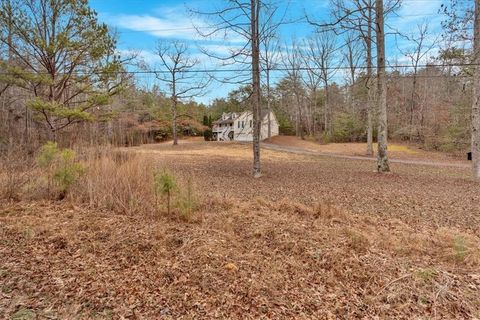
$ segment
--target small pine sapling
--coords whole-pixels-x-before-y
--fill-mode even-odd
[[[167,211],[169,215],[171,211],[171,197],[173,192],[177,187],[176,179],[174,175],[169,172],[165,170],[161,173],[155,173],[154,178],[154,184],[155,196],[157,197],[158,194],[161,194],[167,198]]]
[[[57,155],[59,151],[58,148],[57,143],[49,141],[41,147],[40,151],[37,157],[37,162],[40,168],[44,169],[47,174],[47,194],[50,195],[54,166],[54,162]]]
[[[54,173],[53,178],[58,184],[60,188],[61,193],[60,197],[64,197],[64,196],[71,185],[83,174],[84,170],[83,166],[75,160],[76,155],[74,151],[70,149],[63,149],[58,155],[58,165]]]

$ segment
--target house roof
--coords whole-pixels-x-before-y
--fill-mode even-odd
[[[265,109],[262,109],[261,112],[260,118],[263,119],[268,115],[269,111]],[[252,111],[244,111],[250,114],[252,114]]]
[[[225,124],[232,123],[235,121],[232,119],[228,119],[224,120],[218,120],[213,122],[213,124]]]
[[[228,118],[224,120],[219,119],[219,120],[213,122],[213,124],[225,124],[234,123],[233,113],[228,113],[227,116]],[[261,112],[261,117],[259,118],[263,119],[268,115],[269,111],[264,109],[262,109]],[[246,112],[251,114],[253,112],[249,111],[245,111],[244,113]]]

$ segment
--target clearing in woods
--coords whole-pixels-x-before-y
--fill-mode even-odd
[[[110,211],[49,202],[5,204],[0,205],[0,309],[8,316],[18,310],[42,318],[53,314],[61,318],[108,318],[114,317],[178,319],[272,318],[319,319],[385,318],[406,319],[416,318],[469,319],[480,317],[480,195],[478,183],[469,180],[469,168],[392,163],[393,174],[380,175],[374,172],[375,163],[368,161],[266,150],[262,154],[264,177],[255,180],[251,176],[251,146],[232,143],[209,143],[193,141],[174,147],[164,144],[121,149],[138,157],[147,158],[157,165],[192,179],[201,205],[190,222],[167,216],[114,214]]]

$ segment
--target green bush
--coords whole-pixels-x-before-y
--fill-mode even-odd
[[[288,136],[296,134],[296,130],[292,124],[289,119],[284,113],[280,112],[275,112],[279,126],[279,134]]]
[[[72,184],[83,174],[84,170],[83,166],[75,160],[75,152],[70,149],[64,149],[59,152],[57,159],[58,163],[58,166],[54,172],[53,177],[59,186],[62,193],[65,193]]]
[[[333,129],[331,139],[336,142],[355,142],[360,141],[364,138],[365,132],[364,126],[360,120],[354,115],[347,113],[341,113],[335,117],[333,124]]]
[[[70,149],[59,149],[57,143],[52,142],[48,142],[42,146],[37,157],[37,162],[40,168],[44,170],[47,177],[47,191],[49,196],[55,183],[60,192],[59,197],[63,198],[70,187],[84,172],[84,168],[80,163],[76,161],[76,155],[74,151]]]
[[[442,142],[440,146],[440,151],[451,152],[463,150],[467,150],[470,146],[470,130],[469,126],[464,123],[453,123],[448,126]]]
[[[47,169],[52,167],[53,165],[54,160],[59,151],[57,144],[53,142],[49,141],[49,142],[42,146],[39,153],[37,157],[37,162],[39,166],[43,169]]]
[[[424,145],[426,149],[443,151],[444,152],[457,152],[461,151],[464,152],[470,150],[471,139],[470,116],[470,105],[459,103],[459,104],[452,106],[450,110],[450,118],[448,123],[439,123],[432,129],[426,131]]]
[[[323,131],[319,139],[322,144],[327,144],[331,142],[332,142],[332,136],[329,132],[325,131]]]
[[[203,134],[205,142],[206,141],[212,141],[213,137],[213,133],[211,128],[204,130]]]

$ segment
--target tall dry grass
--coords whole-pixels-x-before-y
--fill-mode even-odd
[[[146,215],[166,213],[167,209],[167,199],[160,194],[156,194],[154,187],[154,174],[166,170],[148,155],[114,149],[105,146],[97,148],[85,148],[75,150],[77,160],[85,170],[81,177],[70,186],[63,202],[69,200],[72,204],[124,214],[139,214]],[[27,154],[11,149],[0,158],[0,199],[8,199],[12,201],[47,200],[59,200],[60,186],[54,186],[50,188],[48,174],[37,165],[36,160],[37,154]],[[184,177],[180,174],[174,174],[178,182],[178,188],[172,192],[173,214],[183,219],[188,220],[197,207],[197,197],[190,177]]]
[[[35,163],[32,155],[21,146],[13,146],[9,146],[0,153],[0,199],[15,200],[20,200],[25,192],[30,182],[35,176]]]
[[[118,213],[133,214],[142,213],[142,214],[155,212],[155,200],[152,185],[153,174],[155,169],[152,162],[148,157],[128,152],[122,152],[113,150],[108,148],[102,149],[95,149],[84,152],[82,162],[86,169],[84,176],[72,187],[69,195],[70,199],[76,203],[90,206],[101,209],[111,210]]]

